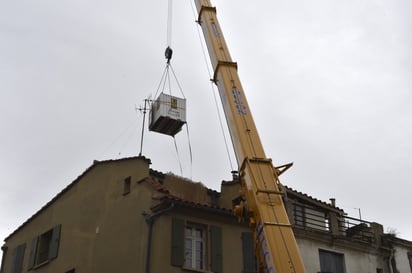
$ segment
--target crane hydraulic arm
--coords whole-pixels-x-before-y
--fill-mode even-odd
[[[245,210],[249,218],[249,223],[254,233],[256,254],[259,260],[260,267],[259,271],[267,273],[305,273],[304,267],[288,216],[282,198],[282,188],[278,179],[279,172],[273,165],[270,159],[266,157],[237,72],[237,64],[232,60],[216,16],[216,8],[211,6],[210,0],[195,0],[196,7],[198,14],[198,22],[201,26],[205,38],[214,72],[213,80],[218,87],[236,156],[237,162],[240,167],[239,173],[242,191],[247,205],[243,208],[238,207],[235,211]]]

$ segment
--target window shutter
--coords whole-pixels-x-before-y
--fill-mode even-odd
[[[217,273],[221,273],[222,271],[222,231],[220,227],[212,226],[210,227],[211,243],[211,271]]]
[[[29,259],[28,270],[30,270],[34,267],[36,255],[36,251],[38,242],[38,237],[36,237],[32,239],[32,241],[31,246]]]
[[[242,243],[243,263],[243,273],[257,273],[257,263],[254,250],[254,244],[253,233],[251,232],[242,232],[241,239],[242,237]]]
[[[22,244],[18,246],[13,250],[12,257],[13,262],[12,264],[12,268],[11,272],[14,273],[21,273],[22,271],[23,262],[25,249],[26,248],[26,244]]]
[[[58,225],[53,228],[52,237],[51,241],[50,242],[49,254],[48,259],[51,260],[57,258],[58,254],[59,244],[61,228],[61,225]]]
[[[184,220],[176,218],[172,218],[172,235],[171,256],[171,264],[174,266],[183,266],[184,260]]]

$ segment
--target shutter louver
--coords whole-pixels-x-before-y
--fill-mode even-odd
[[[51,260],[55,259],[58,255],[59,243],[60,239],[61,225],[58,225],[53,228],[52,237],[51,241],[50,242],[49,254],[48,259]]]
[[[171,264],[174,266],[183,266],[184,260],[184,220],[176,218],[172,218],[172,235],[171,256]]]
[[[22,271],[24,256],[26,245],[27,244],[21,244],[14,249],[12,254],[13,260],[11,273],[21,273]]]
[[[212,226],[210,227],[211,243],[211,271],[217,273],[221,273],[223,268],[222,261],[222,231],[220,227]]]
[[[257,263],[254,250],[254,244],[253,233],[251,232],[242,232],[242,243],[243,263],[243,273],[257,273]]]
[[[36,252],[37,248],[38,240],[39,237],[36,237],[32,239],[31,247],[30,252],[28,268],[28,270],[34,269],[33,268],[35,264]]]

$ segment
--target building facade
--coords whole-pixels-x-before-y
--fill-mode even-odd
[[[96,162],[49,202],[7,237],[2,248],[3,254],[1,273],[41,272],[66,273],[85,272],[89,273],[140,272],[150,273],[165,272],[174,273],[189,272],[248,273],[257,272],[257,264],[253,248],[253,236],[246,223],[239,223],[233,215],[232,208],[240,199],[239,192],[240,187],[236,177],[231,181],[223,181],[220,192],[209,189],[203,185],[175,175],[161,173],[150,169],[150,160],[142,157]],[[347,217],[344,212],[332,203],[326,203],[286,187],[285,203],[305,265],[307,272],[364,273],[411,273],[412,255],[412,243],[389,234],[384,234],[382,225]]]

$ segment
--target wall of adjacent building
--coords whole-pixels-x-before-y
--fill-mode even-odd
[[[298,244],[307,272],[321,272],[320,263],[319,250],[322,250],[344,255],[344,260],[346,272],[363,272],[376,273],[378,268],[385,270],[382,272],[388,272],[385,269],[385,265],[382,257],[377,254],[373,254],[369,251],[359,251],[348,248],[344,248],[323,243],[319,241],[312,240],[308,240],[301,237],[297,237]]]
[[[396,245],[394,245],[394,253],[393,253],[396,263],[397,270],[402,273],[412,273],[411,266],[412,261],[409,261],[408,254],[409,252],[409,255],[412,255],[411,250],[410,248],[404,247],[400,244]]]

